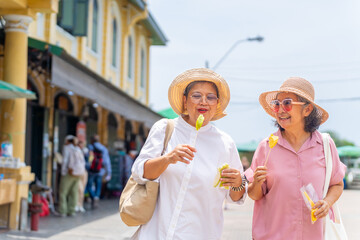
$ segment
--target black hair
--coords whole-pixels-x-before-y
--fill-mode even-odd
[[[322,117],[320,113],[319,115],[319,109],[314,105],[313,104],[313,109],[311,113],[306,117],[305,118],[305,124],[304,128],[305,132],[313,133],[314,132],[318,129],[322,121]],[[303,102],[305,103],[304,107],[311,103],[311,102],[307,100],[307,99],[297,95],[298,101]],[[277,127],[282,131],[286,130],[285,129],[281,127],[279,123],[275,120],[274,124]]]
[[[219,92],[217,87],[215,83],[209,81],[203,80],[199,81],[195,81],[188,84],[184,91],[184,93],[183,93],[185,97],[187,97],[191,89],[195,84],[200,83],[211,83],[214,87],[215,88],[217,97],[219,98]]]

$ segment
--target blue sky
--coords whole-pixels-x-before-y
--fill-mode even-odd
[[[216,70],[220,74],[228,81],[231,91],[231,100],[227,110],[228,116],[214,123],[218,127],[231,135],[237,143],[244,143],[253,140],[259,141],[275,131],[271,118],[263,110],[258,102],[258,97],[261,92],[278,89],[283,81],[292,76],[301,76],[312,82],[315,88],[315,101],[328,111],[330,115],[329,120],[321,126],[320,131],[334,130],[343,138],[350,140],[360,146],[360,0],[319,0],[315,1],[261,0],[256,1],[230,0],[219,1],[211,0],[184,0],[180,1],[148,0],[149,8],[169,40],[167,47],[151,47],[150,78],[150,104],[155,111],[169,107],[167,96],[168,87],[173,79],[180,73],[191,68],[204,67],[207,60],[212,68],[216,63],[237,40],[260,35],[265,38],[264,42],[244,42],[239,44],[221,64]],[[346,100],[353,97],[358,100]]]

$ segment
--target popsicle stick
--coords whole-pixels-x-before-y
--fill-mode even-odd
[[[269,155],[271,151],[272,148],[271,147],[267,155],[267,156],[264,164],[265,168],[268,161]]]

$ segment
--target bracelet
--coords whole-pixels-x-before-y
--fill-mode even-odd
[[[232,185],[231,189],[232,191],[239,192],[243,190],[245,188],[246,182],[245,178],[242,176],[242,184],[238,187],[233,187]]]

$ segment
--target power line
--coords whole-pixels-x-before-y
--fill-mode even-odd
[[[343,98],[325,99],[320,99],[315,102],[320,102],[329,103],[336,102],[353,101],[360,101],[360,97],[352,97],[348,98]],[[230,101],[230,104],[239,105],[250,105],[259,104],[259,102],[257,101]]]
[[[270,84],[276,83],[278,84],[283,82],[283,80],[262,79],[248,78],[243,78],[232,76],[227,76],[226,79],[232,80],[240,82],[259,83],[272,83]],[[312,81],[313,84],[315,84],[332,83],[354,81],[360,81],[360,77],[356,77],[352,78],[336,79],[331,79]]]

